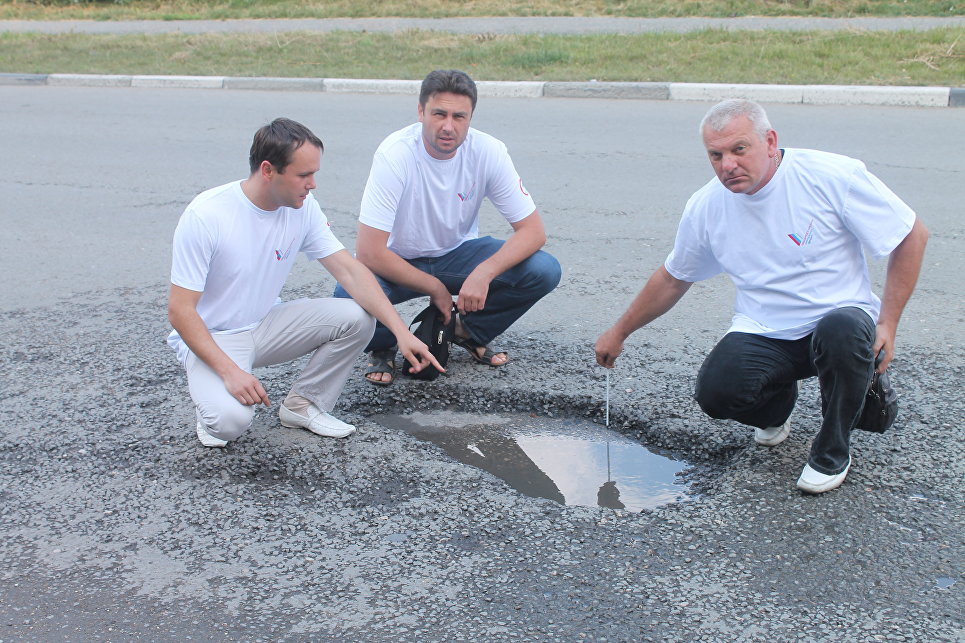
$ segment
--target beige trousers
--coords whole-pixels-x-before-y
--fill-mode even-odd
[[[290,391],[309,400],[322,411],[331,412],[357,358],[371,338],[375,327],[375,320],[354,301],[347,299],[301,299],[276,305],[254,329],[236,334],[214,334],[213,338],[222,350],[243,370],[251,372],[253,368],[291,361],[309,353],[313,353],[304,369],[294,382]],[[185,362],[190,394],[196,406],[198,420],[202,422],[210,435],[225,440],[234,440],[247,430],[253,419],[254,407],[241,404],[227,391],[221,378],[191,352]]]

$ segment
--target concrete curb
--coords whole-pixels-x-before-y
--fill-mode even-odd
[[[850,18],[738,16],[727,18],[693,17],[644,18],[591,16],[524,17],[520,16],[420,18],[237,19],[209,20],[0,20],[0,32],[19,33],[155,34],[168,33],[194,34],[229,33],[279,33],[301,31],[321,33],[343,31],[395,33],[407,30],[422,30],[466,34],[555,34],[572,35],[595,34],[684,33],[712,29],[731,31],[757,31],[764,30],[790,32],[805,31],[923,31],[942,28],[957,28],[965,26],[965,15],[941,16],[858,17]]]
[[[481,96],[507,98],[538,98],[542,97],[704,101],[717,101],[729,98],[744,98],[773,103],[796,103],[820,105],[873,105],[927,107],[965,107],[965,87],[916,87],[801,85],[777,85],[641,82],[521,82],[480,81],[477,85]],[[342,93],[362,93],[418,95],[421,80],[406,80],[192,76],[52,74],[28,74],[0,73],[0,85],[49,85],[53,86],[269,90],[278,91],[318,91]]]

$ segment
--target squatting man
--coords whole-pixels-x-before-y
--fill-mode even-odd
[[[353,365],[374,331],[373,315],[394,335],[400,349],[416,371],[429,365],[442,369],[424,344],[412,335],[384,294],[371,272],[346,251],[330,230],[326,218],[312,194],[323,150],[322,141],[303,125],[281,117],[256,131],[249,154],[250,177],[208,190],[193,199],[180,218],[174,236],[168,318],[174,330],[167,339],[186,371],[190,393],[196,408],[196,433],[203,446],[222,447],[245,432],[253,420],[255,404],[272,404],[262,384],[252,373],[252,368],[290,361],[311,352],[311,356],[278,410],[282,426],[304,428],[321,436],[346,437],[356,428],[330,415]],[[281,303],[279,295],[299,252],[320,263],[351,295],[353,299],[302,299]]]
[[[858,160],[815,150],[778,147],[778,136],[760,105],[746,100],[727,100],[713,107],[700,123],[700,134],[716,177],[691,196],[684,210],[673,247],[664,264],[655,271],[618,321],[598,339],[595,348],[598,364],[612,368],[629,335],[671,309],[695,282],[726,272],[737,288],[731,327],[707,357],[697,375],[695,398],[702,410],[713,418],[734,420],[753,427],[756,443],[773,447],[790,434],[790,416],[798,396],[798,381],[817,375],[821,392],[822,422],[796,486],[806,493],[822,493],[841,485],[851,467],[850,436],[860,414],[874,370],[885,372],[894,355],[897,324],[918,278],[928,233],[916,214]],[[875,258],[889,257],[882,299],[872,292],[863,246]]]
[[[506,352],[492,349],[489,344],[559,283],[562,271],[556,258],[541,250],[546,238],[543,222],[504,145],[500,140],[469,126],[478,100],[476,86],[469,76],[459,70],[435,70],[422,81],[417,109],[418,122],[389,135],[376,150],[361,202],[355,256],[375,273],[387,297],[395,304],[426,295],[449,323],[455,294],[456,300],[455,344],[467,350],[474,361],[492,367],[501,367],[509,361]],[[390,385],[396,376],[396,343],[389,329],[379,324],[366,350],[370,357],[364,378],[373,385]],[[485,196],[514,229],[506,241],[478,236],[479,208]],[[353,294],[340,283],[334,296],[345,297]]]

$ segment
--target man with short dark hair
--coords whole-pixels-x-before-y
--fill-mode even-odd
[[[278,411],[283,426],[304,428],[323,436],[346,437],[356,428],[330,415],[353,363],[374,332],[373,314],[392,332],[415,369],[438,363],[424,344],[414,337],[386,298],[370,271],[352,257],[334,236],[312,193],[324,145],[310,130],[295,121],[280,118],[256,131],[250,150],[250,177],[202,192],[186,208],[175,231],[168,315],[174,329],[167,340],[186,370],[190,392],[196,407],[196,433],[203,446],[222,447],[249,428],[256,404],[271,405],[265,389],[251,371],[255,367],[285,362],[313,353]],[[299,252],[319,261],[355,299],[302,299],[283,303],[277,298]]]
[[[361,203],[356,257],[374,272],[392,304],[426,295],[448,322],[455,294],[457,313],[454,343],[467,350],[474,361],[498,368],[508,361],[507,353],[490,349],[489,344],[537,302],[556,287],[562,274],[556,258],[541,250],[546,238],[543,223],[502,142],[469,126],[477,100],[476,84],[465,73],[455,70],[432,71],[422,83],[417,111],[419,122],[389,135],[377,149]],[[386,327],[378,325],[367,350],[371,356],[365,378],[374,385],[390,385],[396,375],[396,343]],[[505,242],[491,237],[478,238],[479,209],[484,196],[489,199],[514,230]],[[334,296],[346,298],[350,294],[340,283]]]
[[[875,369],[882,374],[893,358],[897,323],[917,281],[928,233],[912,210],[856,159],[813,150],[777,148],[777,136],[760,105],[749,100],[729,100],[712,107],[701,123],[700,134],[717,177],[693,195],[684,210],[673,249],[663,266],[657,269],[623,315],[596,343],[596,357],[599,364],[612,368],[628,336],[672,308],[695,282],[726,272],[736,286],[735,312],[730,329],[708,356],[698,374],[695,397],[702,410],[715,419],[732,419],[754,427],[756,443],[775,447],[790,434],[789,418],[798,396],[798,381],[817,375],[821,388],[823,420],[796,486],[812,495],[834,489],[844,481],[851,465],[849,444]],[[876,257],[889,257],[883,298],[873,294],[863,248]]]

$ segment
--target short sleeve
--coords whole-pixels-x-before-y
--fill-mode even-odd
[[[216,240],[210,230],[205,227],[197,213],[189,209],[184,212],[176,228],[174,236],[172,258],[171,283],[182,288],[203,293],[209,268],[216,244]]]
[[[664,265],[670,275],[676,279],[692,283],[713,277],[722,272],[722,268],[714,256],[706,237],[706,228],[700,225],[698,213],[694,212],[691,200],[686,208],[679,224],[673,248]]]
[[[370,227],[387,232],[392,232],[399,205],[405,186],[405,174],[402,167],[391,162],[387,156],[381,152],[377,152],[373,159],[372,167],[363,194],[360,209],[359,222]]]
[[[863,165],[852,173],[844,205],[843,220],[845,225],[860,241],[873,257],[881,258],[890,254],[904,239],[913,227],[916,216],[913,210],[906,204],[878,178],[866,170]]]
[[[536,209],[534,201],[524,186],[522,180],[516,170],[505,145],[500,141],[493,139],[492,159],[490,175],[487,185],[487,196],[495,207],[509,223],[516,223],[533,213]]]
[[[307,204],[306,213],[308,226],[301,249],[310,260],[322,259],[344,248],[343,244],[337,239],[331,229],[329,221],[320,208],[316,200],[312,198]]]

